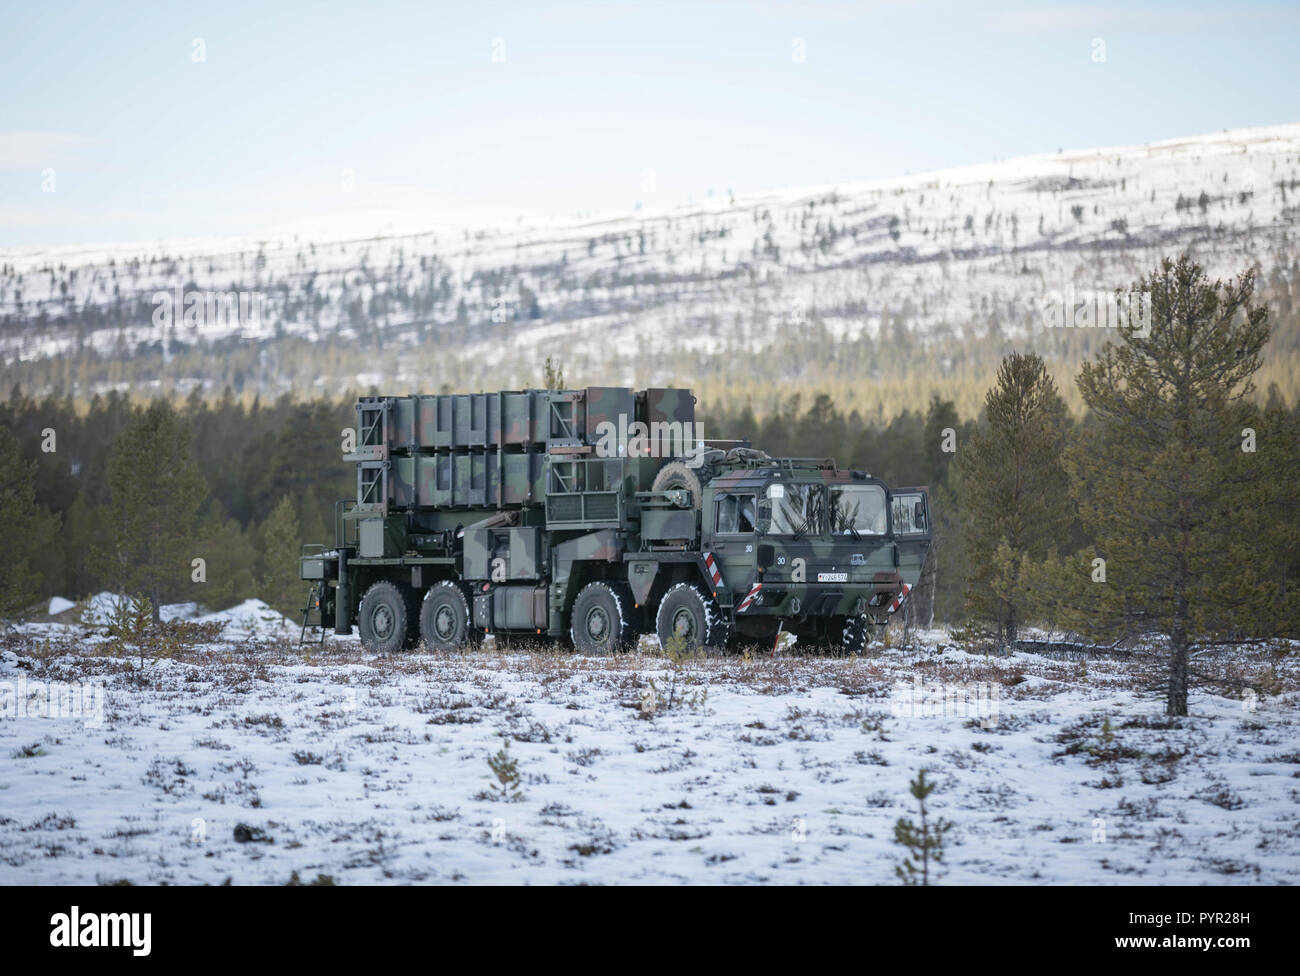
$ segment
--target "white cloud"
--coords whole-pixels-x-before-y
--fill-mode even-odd
[[[1128,30],[1158,32],[1164,34],[1211,30],[1223,26],[1261,23],[1282,25],[1295,22],[1295,12],[1284,9],[1252,9],[1234,6],[1210,8],[1183,8],[1172,14],[1170,9],[1148,6],[1076,3],[1037,3],[1005,10],[988,20],[989,29],[997,32],[1027,33],[1076,32],[1107,30]]]
[[[0,171],[10,171],[41,168],[59,165],[81,150],[95,144],[95,140],[70,132],[17,130],[0,130]]]

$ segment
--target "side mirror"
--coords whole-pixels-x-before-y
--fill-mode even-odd
[[[760,572],[764,571],[774,563],[775,557],[775,550],[773,544],[760,543],[757,547],[757,568]]]

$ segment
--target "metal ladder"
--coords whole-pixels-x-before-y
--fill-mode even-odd
[[[326,635],[326,631],[321,613],[321,603],[323,582],[312,583],[308,594],[306,604],[302,610],[303,616],[300,638],[300,646],[306,643],[305,638],[306,631],[310,625],[310,617],[314,610],[316,614],[316,622],[313,626],[319,629],[320,635],[316,643],[323,645]]]

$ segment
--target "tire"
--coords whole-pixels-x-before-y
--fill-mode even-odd
[[[873,625],[864,614],[849,615],[843,619],[838,642],[839,652],[846,655],[858,655],[862,654],[870,640],[871,629]]]
[[[690,493],[693,506],[696,510],[701,507],[703,486],[712,479],[712,472],[707,464],[694,469],[681,460],[673,460],[663,466],[656,475],[652,483],[652,491],[664,491],[678,489],[684,489]]]
[[[472,623],[470,604],[463,588],[453,581],[441,581],[430,588],[424,596],[419,614],[419,631],[422,641],[431,650],[448,652],[461,650],[479,644],[479,633]]]
[[[633,604],[630,594],[623,586],[602,582],[593,582],[584,587],[575,600],[571,616],[570,637],[576,649],[585,654],[610,654],[625,651],[635,646],[637,634],[633,626],[631,613]]]
[[[691,583],[678,583],[669,589],[660,603],[656,616],[656,634],[661,650],[666,650],[670,639],[680,637],[684,642],[684,650],[690,651],[723,649],[730,639],[730,626],[714,600],[699,587]]]
[[[387,581],[380,581],[370,586],[362,597],[358,612],[360,638],[364,647],[374,653],[387,654],[413,647],[418,639],[417,621],[418,615],[418,595],[414,589]]]

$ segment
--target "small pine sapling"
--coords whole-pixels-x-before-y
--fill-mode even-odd
[[[510,802],[516,802],[524,798],[520,788],[521,779],[518,769],[518,760],[509,755],[508,748],[509,742],[504,742],[502,747],[496,754],[489,756],[487,761],[490,769],[498,782],[491,784],[493,798]]]
[[[919,802],[920,825],[907,818],[901,818],[895,823],[894,840],[909,851],[901,865],[896,868],[896,873],[905,885],[919,885],[926,886],[930,884],[931,861],[937,866],[942,862],[944,837],[952,827],[952,823],[942,818],[931,823],[925,800],[935,788],[935,784],[926,780],[926,769],[921,769],[916,778],[910,784],[911,795]]]

